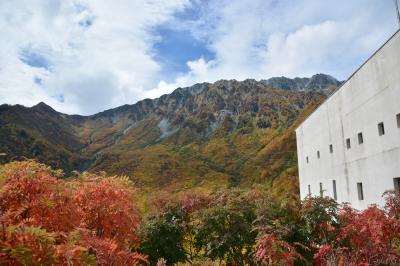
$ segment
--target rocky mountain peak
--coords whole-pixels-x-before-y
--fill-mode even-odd
[[[45,103],[43,102],[41,102],[37,104],[32,107],[33,110],[45,112],[52,113],[56,113],[56,111],[51,107]]]
[[[268,87],[287,90],[310,91],[316,91],[320,90],[322,91],[334,87],[340,86],[342,82],[339,81],[333,77],[329,75],[325,74],[317,74],[309,78],[301,78],[297,77],[292,79],[285,77],[275,77],[265,80],[259,81]]]
[[[260,81],[249,79],[243,81],[231,80],[221,80],[214,83],[200,83],[189,87],[179,88],[156,99],[145,99],[133,104],[124,105],[89,116],[67,115],[58,112],[42,102],[30,108],[18,105],[12,106],[4,105],[0,106],[0,151],[8,155],[1,158],[4,162],[20,157],[33,158],[69,172],[73,170],[106,171],[110,174],[121,174],[131,176],[136,183],[145,188],[155,189],[169,187],[173,189],[185,187],[216,187],[263,182],[268,179],[274,180],[296,164],[294,133],[294,127],[327,96],[323,90],[340,83],[329,75],[317,74],[310,78],[289,78],[281,77]],[[270,168],[265,165],[280,165]]]
[[[306,85],[304,89],[307,90],[323,90],[327,88],[340,86],[342,82],[341,82],[337,80],[333,77],[329,75],[323,74],[315,74],[317,75],[313,75]]]

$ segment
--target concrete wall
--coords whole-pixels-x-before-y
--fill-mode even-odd
[[[400,177],[400,129],[397,123],[396,115],[400,113],[400,32],[397,32],[391,39],[354,74],[345,84],[302,123],[296,130],[301,198],[308,196],[308,185],[310,185],[312,195],[320,195],[320,183],[322,183],[324,194],[333,198],[333,186],[332,181],[336,180],[337,202],[350,202],[356,209],[364,209],[370,204],[376,203],[380,205],[384,203],[382,195],[385,191],[394,189],[394,178]],[[364,199],[359,201],[357,183],[362,183]],[[380,122],[384,123],[385,134],[380,136],[378,132],[378,126]],[[357,133],[362,133],[364,143],[359,145]],[[346,141],[349,137],[351,144],[351,149],[346,149]],[[333,145],[333,153],[330,153],[329,145]],[[316,157],[319,150],[320,158]],[[309,162],[305,161],[308,156]]]

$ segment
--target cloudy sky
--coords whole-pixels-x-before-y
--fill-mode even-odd
[[[90,114],[127,103],[131,104],[144,98],[153,98],[170,92],[177,87],[187,86],[204,81],[212,82],[221,79],[233,79],[242,80],[248,78],[262,79],[274,76],[301,77],[321,73],[327,73],[339,79],[345,79],[389,37],[396,31],[397,24],[393,0],[202,0],[12,0],[0,0],[0,103],[31,105],[43,101],[59,111],[67,113]]]

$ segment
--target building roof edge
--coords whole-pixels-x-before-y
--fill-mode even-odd
[[[399,29],[390,37],[367,59],[347,78],[343,84],[342,84],[331,94],[312,112],[305,118],[303,122],[298,125],[295,129],[295,131],[302,126],[304,122],[308,120],[309,117],[313,114],[323,105],[334,95],[341,90],[343,86],[349,82],[364,66],[365,65],[384,47],[398,34],[400,33],[400,29]]]

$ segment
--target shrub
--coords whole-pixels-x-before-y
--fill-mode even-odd
[[[0,225],[2,231],[0,235],[0,264],[15,265],[63,265],[67,264],[82,265],[137,265],[146,263],[146,259],[143,255],[129,251],[138,245],[138,238],[136,230],[140,223],[140,215],[134,199],[135,191],[128,183],[126,178],[107,178],[100,176],[85,176],[71,182],[56,178],[62,176],[61,171],[54,171],[45,165],[30,161],[10,163],[2,167],[0,175]]]
[[[256,218],[254,202],[244,195],[238,192],[224,193],[216,195],[212,206],[202,211],[200,217],[201,220],[196,237],[196,248],[204,250],[205,256],[213,260],[217,260],[224,261],[229,264],[234,264],[241,265],[254,263],[252,257],[256,240],[257,232],[253,230],[253,223]]]
[[[380,209],[376,206],[372,206],[360,212],[353,209],[351,207],[345,206],[341,211],[339,215],[341,222],[341,227],[337,229],[338,237],[334,240],[320,247],[318,252],[315,256],[316,261],[320,264],[337,264],[344,263],[347,265],[394,265],[400,263],[400,254],[398,249],[399,231],[399,226],[398,221],[392,216],[390,212]]]
[[[142,241],[142,244],[140,249],[143,253],[148,255],[150,263],[154,265],[161,259],[166,259],[166,265],[173,265],[174,263],[186,261],[186,254],[183,245],[184,230],[180,224],[179,218],[172,214],[170,214],[163,217],[155,217],[149,221],[145,227],[145,235]]]
[[[260,265],[294,265],[296,260],[303,260],[302,256],[298,253],[297,253],[295,248],[286,242],[282,240],[277,239],[273,234],[264,234],[258,239],[257,244],[257,249],[254,256],[256,262]]]

